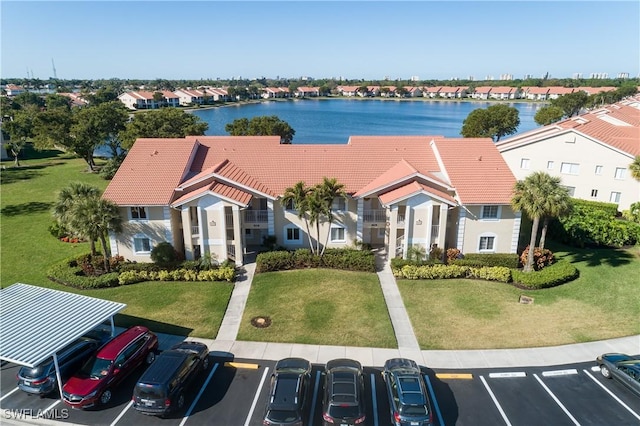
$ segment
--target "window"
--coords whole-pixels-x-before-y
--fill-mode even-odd
[[[285,229],[286,235],[285,240],[289,242],[299,242],[301,239],[300,233],[300,229],[296,227],[291,227]]]
[[[578,175],[579,173],[579,164],[575,163],[567,163],[563,162],[561,165],[561,173],[566,174]]]
[[[479,251],[494,251],[495,237],[493,236],[481,236],[480,238],[479,247]]]
[[[521,160],[521,164],[520,165],[521,169],[529,169],[530,167],[530,159],[526,158],[522,158]]]
[[[626,177],[626,168],[622,168],[618,167],[615,170],[615,179],[625,179]]]
[[[610,202],[615,203],[619,203],[621,194],[620,192],[611,192],[610,198]]]
[[[595,168],[595,174],[598,175],[602,175],[603,167],[604,166],[598,165]]]
[[[331,240],[332,242],[341,241],[345,241],[345,229],[341,227],[332,227],[331,230]]]
[[[486,205],[482,207],[481,218],[484,219],[498,219],[499,215],[499,206],[493,205]]]
[[[334,199],[332,206],[332,210],[335,211],[342,211],[346,210],[346,201],[343,197],[339,197]]]
[[[548,161],[547,164],[547,168],[548,170],[552,170],[554,167],[554,161]]]
[[[295,210],[295,208],[294,201],[291,199],[289,199],[284,205],[285,210]]]
[[[135,236],[134,237],[134,252],[137,253],[149,253],[151,250],[151,243],[149,238],[143,235],[137,235]]]
[[[147,214],[146,207],[131,207],[130,209],[131,219],[134,220],[146,220],[147,218]]]
[[[596,189],[592,189],[591,192],[591,196],[592,198],[596,198],[598,193],[598,190]]]
[[[573,197],[575,193],[575,187],[567,186],[563,186],[567,189],[568,193],[569,196]]]

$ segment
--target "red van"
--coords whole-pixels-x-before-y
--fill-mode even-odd
[[[140,365],[144,362],[150,364],[154,361],[158,345],[157,336],[144,326],[135,326],[128,329],[108,342],[91,358],[84,364],[82,368],[67,381],[63,387],[63,401],[73,408],[87,408],[107,404],[111,399],[113,389]]]

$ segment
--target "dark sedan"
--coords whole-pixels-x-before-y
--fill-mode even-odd
[[[601,374],[605,377],[611,379],[615,379],[628,388],[632,392],[640,397],[640,359],[635,357],[619,353],[608,353],[597,357],[596,361],[600,367]]]

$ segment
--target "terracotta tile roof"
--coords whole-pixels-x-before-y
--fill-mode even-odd
[[[509,94],[517,90],[515,89],[517,88],[506,86],[497,86],[491,88],[491,93],[495,94],[498,93],[507,93]]]
[[[435,139],[434,144],[441,157],[452,185],[456,190],[458,200],[463,204],[509,204],[512,196],[512,190],[516,180],[505,161],[490,138],[466,138],[462,139]]]
[[[245,207],[248,205],[252,198],[251,194],[240,189],[230,186],[218,181],[215,181],[209,185],[204,186],[185,193],[173,202],[172,206],[178,206],[197,197],[206,193],[213,193],[229,200],[235,201]]]
[[[347,193],[354,194],[366,188],[372,189],[389,187],[415,177],[429,187],[428,192],[441,191],[444,195],[449,187],[454,186],[461,200],[466,203],[485,202],[508,203],[511,195],[502,189],[505,185],[510,189],[515,179],[490,139],[447,139],[441,136],[352,136],[347,144],[280,144],[278,136],[235,137],[231,136],[193,136],[183,139],[141,139],[134,144],[125,161],[105,192],[106,197],[122,205],[167,205],[171,202],[173,191],[180,186],[185,190],[195,191],[213,184],[226,185],[224,195],[239,202],[245,202],[245,194],[231,194],[231,187],[246,193],[254,191],[273,197],[283,194],[287,188],[302,180],[309,186],[322,182],[323,177],[334,177],[344,185]],[[434,139],[446,170],[441,169],[436,152],[430,144]],[[192,151],[197,148],[193,160],[188,164]],[[181,191],[176,191],[176,197],[186,197]],[[447,174],[451,179],[450,183],[444,178]]]
[[[488,94],[494,88],[491,86],[481,86],[475,88],[475,93],[486,93]]]
[[[383,205],[387,206],[395,202],[422,192],[425,192],[447,202],[451,205],[456,205],[456,201],[450,194],[429,186],[421,184],[416,181],[412,181],[411,183],[390,191],[383,194],[379,195],[379,199],[382,204]]]
[[[568,88],[557,86],[553,86],[549,87],[549,94],[558,95],[562,95],[569,94],[574,92],[574,88]]]
[[[540,94],[547,94],[551,88],[547,87],[523,87],[522,90],[526,93],[539,95]]]
[[[188,170],[191,155],[196,146],[196,141],[185,139],[138,139],[134,144],[120,167],[104,192],[103,197],[112,201],[119,205],[134,206],[169,205],[173,198],[174,190],[180,183]]]

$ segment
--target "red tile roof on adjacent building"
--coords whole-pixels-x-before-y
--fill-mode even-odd
[[[419,193],[426,193],[439,199],[446,202],[451,205],[456,205],[456,201],[450,194],[429,186],[419,183],[416,181],[412,181],[411,183],[379,195],[379,199],[382,205],[388,205],[415,195]]]
[[[509,203],[514,177],[490,139],[448,139],[441,136],[352,136],[347,144],[281,144],[278,136],[235,137],[231,136],[191,136],[184,139],[139,139],[133,146],[119,170],[105,192],[105,197],[121,205],[169,205],[174,200],[185,200],[186,195],[205,186],[212,191],[243,204],[247,201],[242,194],[230,192],[232,188],[248,193],[261,193],[265,196],[276,198],[284,193],[287,188],[302,180],[309,186],[322,182],[323,177],[335,178],[344,185],[347,193],[355,194],[366,189],[394,190],[397,186],[414,180],[426,185],[423,189],[446,199],[448,189],[454,189],[458,199],[465,203]]]

